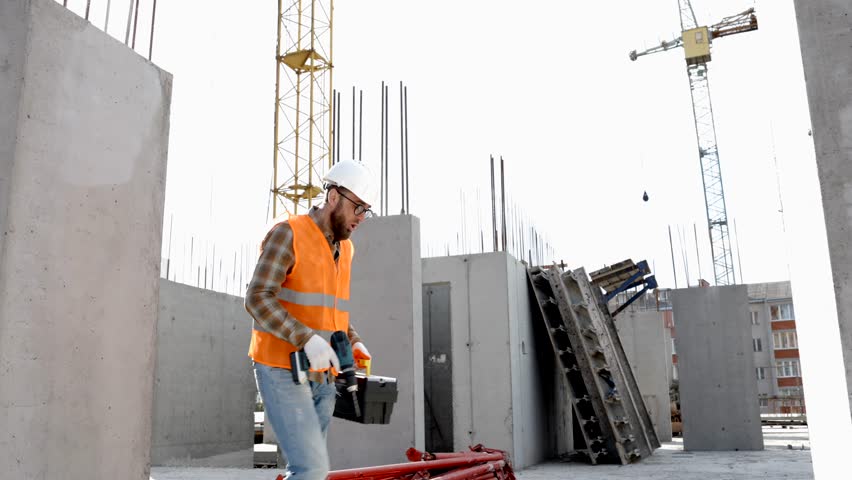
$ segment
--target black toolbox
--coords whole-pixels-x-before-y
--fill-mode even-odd
[[[389,424],[394,404],[398,398],[397,382],[395,378],[372,375],[368,376],[358,373],[356,377],[358,382],[358,398],[361,416],[355,416],[352,393],[346,391],[346,386],[340,382],[336,383],[337,393],[335,408],[333,416],[339,418],[363,424]]]

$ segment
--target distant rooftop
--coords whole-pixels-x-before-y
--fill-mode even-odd
[[[781,282],[772,282],[766,283],[748,284],[748,296],[751,301],[756,301],[792,298],[792,292],[791,283],[788,281],[783,281]]]

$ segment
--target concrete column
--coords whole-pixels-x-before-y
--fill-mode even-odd
[[[0,477],[13,479],[148,480],[156,321],[171,86],[171,76],[52,0],[13,0],[0,3],[0,282]]]
[[[424,449],[424,439],[422,294],[419,219],[412,215],[380,217],[368,220],[356,231],[352,238],[355,249],[352,271],[350,303],[350,318],[373,357],[372,374],[397,378],[399,394],[389,425],[364,425],[337,419],[333,420],[329,432],[329,451],[332,469],[337,469],[405,462],[405,451],[410,447]]]
[[[763,450],[763,443],[751,341],[751,329],[748,310],[747,286],[741,285],[720,287],[679,289],[672,292],[674,320],[677,333],[675,339],[678,356],[679,386],[683,424],[684,448],[688,450]]]
[[[817,175],[813,174],[813,162],[809,157],[791,159],[786,167],[789,185],[785,189],[792,198],[785,199],[791,252],[791,275],[802,364],[804,388],[813,453],[814,469],[817,478],[831,478],[839,468],[845,468],[847,440],[852,433],[852,300],[852,164],[852,24],[852,4],[845,0],[794,0],[809,109]]]
[[[852,207],[852,57],[849,53],[852,48],[852,4],[842,0],[797,0],[795,2],[810,111],[825,222],[837,312],[837,326],[825,325],[833,331],[839,331],[842,345],[849,406],[852,411],[852,279],[852,217],[849,212]],[[835,323],[830,319],[826,319],[825,324]],[[796,292],[797,307],[799,303],[798,290]]]

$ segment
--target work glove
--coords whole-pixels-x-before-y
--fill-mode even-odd
[[[353,352],[353,357],[356,363],[359,368],[365,368],[366,364],[363,360],[371,360],[371,356],[369,352],[362,342],[357,342],[352,346]]]
[[[340,372],[340,365],[338,357],[329,343],[324,340],[321,336],[314,334],[303,347],[310,364],[312,370],[322,370],[327,369],[330,365]]]

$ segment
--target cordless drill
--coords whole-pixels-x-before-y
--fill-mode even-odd
[[[335,331],[330,338],[330,343],[337,356],[340,363],[340,371],[338,376],[342,379],[346,386],[346,390],[352,394],[354,409],[356,417],[360,417],[360,408],[357,396],[358,386],[356,375],[356,366],[348,335],[342,331]],[[308,372],[310,367],[308,359],[303,350],[290,353],[291,370],[294,382],[298,384],[304,384],[308,378]]]
[[[337,355],[340,363],[340,369],[339,376],[346,385],[346,390],[352,394],[355,416],[360,417],[361,415],[357,392],[358,392],[358,385],[356,375],[356,366],[348,335],[342,331],[335,331],[330,338],[330,344]]]

